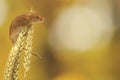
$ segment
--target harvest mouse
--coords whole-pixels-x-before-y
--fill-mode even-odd
[[[12,22],[10,26],[10,28],[9,35],[11,40],[14,45],[20,32],[23,28],[28,27],[28,28],[32,26],[32,23],[37,22],[43,22],[43,18],[37,15],[35,12],[32,11],[28,12],[28,13],[17,16]]]

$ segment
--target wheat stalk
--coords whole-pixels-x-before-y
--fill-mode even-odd
[[[20,63],[21,53],[21,51],[23,51],[25,46],[24,45],[26,39],[26,35],[28,31],[28,28],[24,28],[24,34],[21,35],[21,38],[24,38],[24,40],[22,40],[21,46],[22,44],[21,49],[21,50],[17,56],[16,59],[14,66],[13,75],[12,75],[14,80],[18,80],[18,75]]]
[[[31,59],[32,53],[32,40],[33,36],[32,38],[33,30],[33,28],[31,26],[30,29],[28,31],[26,39],[25,51],[24,60],[23,67],[24,65],[24,80],[26,80],[28,71],[29,71]]]
[[[21,52],[23,48],[25,39],[25,36],[24,36],[26,33],[27,32],[26,29],[25,29],[21,30],[21,31],[14,46],[12,48],[9,56],[8,59],[5,69],[4,76],[4,80],[18,80],[18,71],[20,63],[19,63]]]

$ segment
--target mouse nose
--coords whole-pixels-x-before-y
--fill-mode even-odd
[[[44,18],[40,16],[39,19],[40,23],[43,23],[44,22]]]

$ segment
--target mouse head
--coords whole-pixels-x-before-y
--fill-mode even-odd
[[[44,21],[42,17],[37,14],[36,13],[32,8],[31,10],[27,15],[31,23],[32,23],[36,22],[34,23],[38,22],[42,23]]]

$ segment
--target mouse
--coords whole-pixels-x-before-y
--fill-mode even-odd
[[[32,24],[37,22],[38,23],[42,23],[43,21],[43,17],[39,16],[36,12],[30,11],[30,12],[23,14],[20,15],[16,17],[15,18],[12,22],[10,26],[9,32],[9,36],[12,43],[15,44],[19,35],[19,34],[23,28],[24,29],[26,26],[28,28],[32,26]]]

